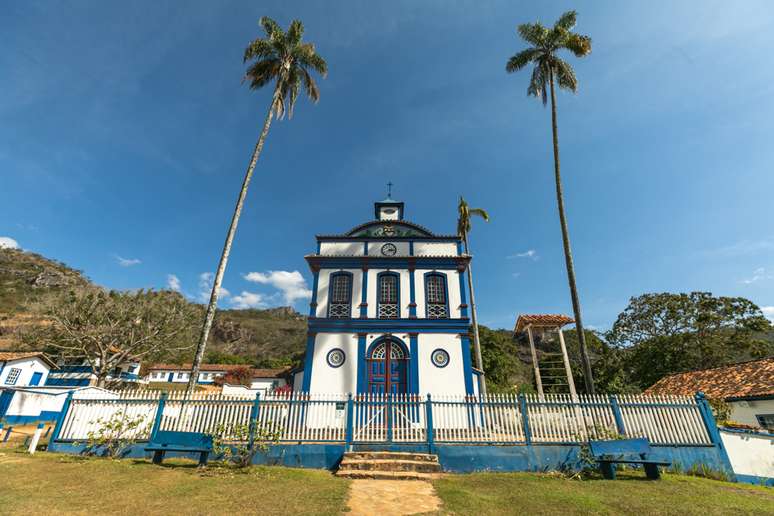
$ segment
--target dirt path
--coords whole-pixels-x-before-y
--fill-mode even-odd
[[[433,512],[440,509],[441,503],[432,486],[429,482],[412,480],[354,480],[351,485],[348,503],[351,515],[377,515],[382,516],[403,515]]]

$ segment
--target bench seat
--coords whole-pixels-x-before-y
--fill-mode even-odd
[[[162,431],[158,431],[144,449],[147,451],[154,451],[153,460],[153,464],[161,464],[163,460],[165,453],[169,451],[176,452],[195,453],[199,453],[199,466],[205,466],[207,462],[209,454],[213,449],[213,443],[212,436],[206,434],[193,432]]]
[[[589,446],[594,459],[600,465],[600,469],[605,479],[616,479],[616,473],[615,464],[642,464],[648,479],[656,480],[660,478],[659,466],[669,466],[672,462],[648,458],[650,457],[652,450],[647,439],[625,439],[621,440],[601,441],[590,441]]]

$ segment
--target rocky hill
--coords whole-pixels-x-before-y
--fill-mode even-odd
[[[14,349],[22,347],[17,335],[26,326],[46,323],[40,314],[44,305],[64,292],[74,289],[100,289],[80,272],[64,264],[33,253],[18,250],[0,249],[0,350]],[[264,310],[224,310],[217,313],[208,347],[208,357],[213,360],[251,363],[260,366],[275,366],[293,364],[304,351],[306,332],[306,317],[296,312],[290,306]],[[159,359],[190,361],[191,357],[170,356]]]

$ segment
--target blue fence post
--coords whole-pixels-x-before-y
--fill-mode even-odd
[[[721,446],[721,438],[710,406],[703,392],[698,392],[695,397],[703,421],[708,433],[711,443],[714,445]]]
[[[7,442],[13,429],[13,426],[9,426],[7,429],[5,434],[2,440],[2,442]]]
[[[526,397],[523,393],[518,395],[519,402],[519,406],[521,414],[522,420],[523,430],[526,444],[530,445],[532,440],[527,409]]]
[[[427,397],[425,404],[426,418],[426,431],[427,435],[428,449],[429,453],[434,453],[434,439],[433,418],[432,403],[431,396],[428,392]]]
[[[259,416],[260,404],[260,392],[256,392],[256,394],[251,410],[249,426],[249,449],[252,450],[254,446],[255,439],[255,435],[257,428],[257,421]]]
[[[166,392],[161,394],[155,417],[154,423],[152,428],[150,436],[150,440],[153,440],[160,429],[164,409],[168,395]]]
[[[348,451],[350,451],[353,442],[354,410],[354,405],[353,396],[349,392],[347,401],[346,424],[345,443]]]
[[[612,410],[617,428],[617,430],[620,435],[626,435],[625,427],[622,415],[618,401],[617,397],[614,395],[610,395],[609,398]]]
[[[54,430],[49,441],[50,444],[52,444],[59,439],[63,424],[72,402],[73,396],[73,391],[69,391],[58,416]],[[49,448],[51,447],[49,444]]]

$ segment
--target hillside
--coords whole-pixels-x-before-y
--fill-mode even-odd
[[[72,289],[100,289],[80,272],[64,264],[33,253],[18,250],[0,249],[0,351],[22,347],[17,334],[27,326],[43,324],[42,307],[62,293]],[[306,338],[306,317],[299,314],[289,307],[282,307],[264,310],[225,310],[217,312],[208,348],[208,356],[219,361],[243,361],[261,366],[289,364],[303,352]],[[191,357],[169,356],[158,359],[177,361],[190,360]]]

